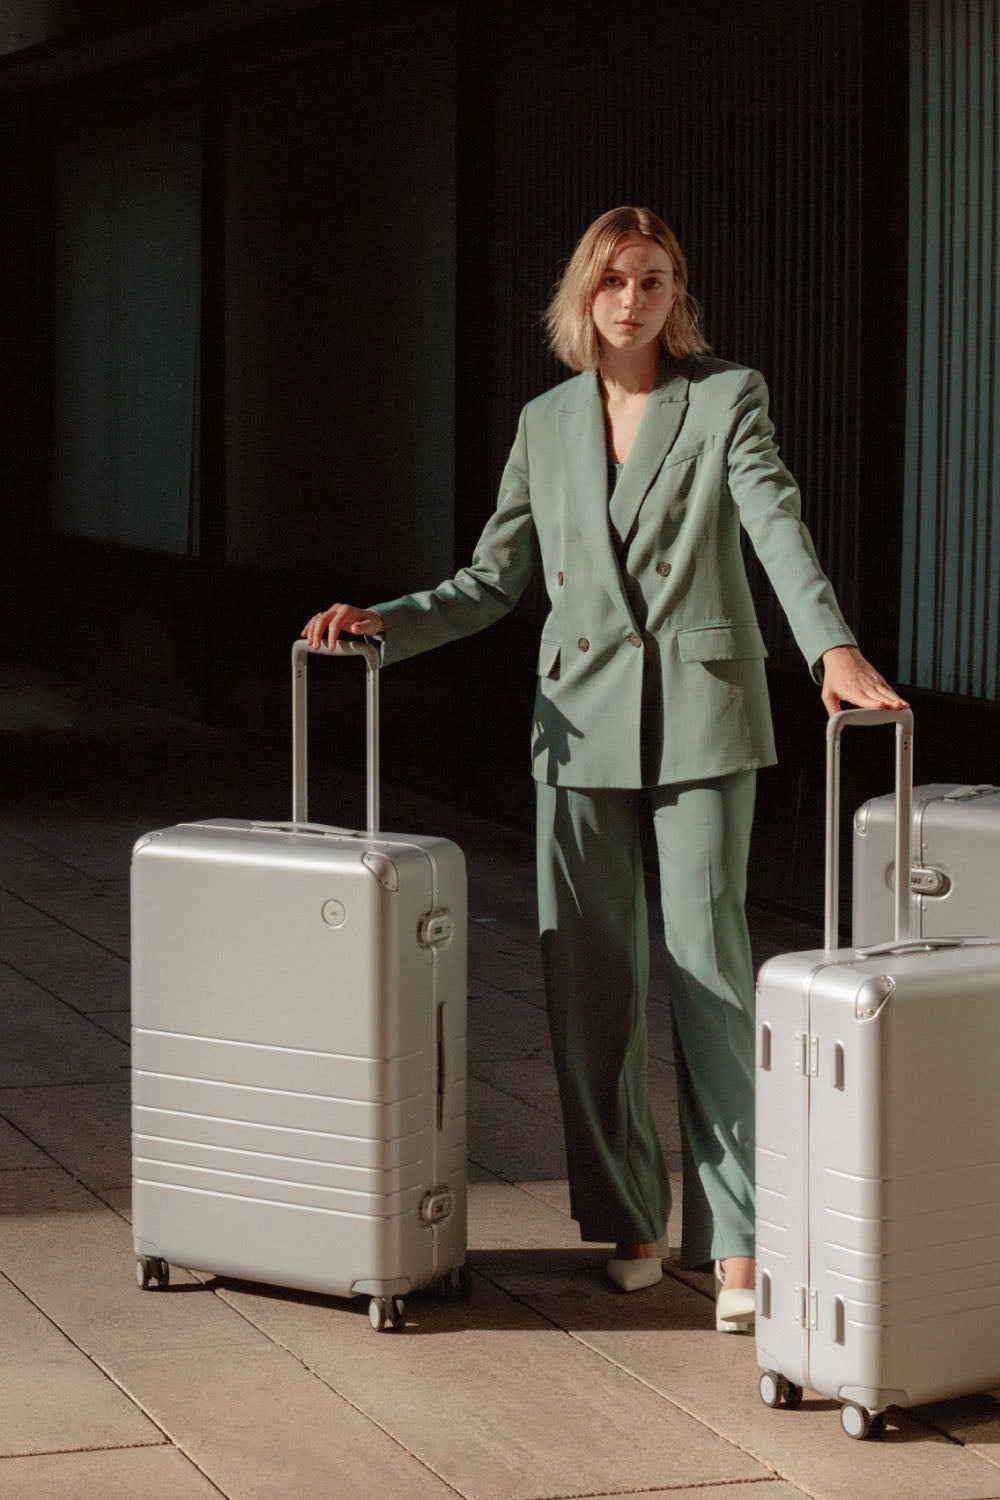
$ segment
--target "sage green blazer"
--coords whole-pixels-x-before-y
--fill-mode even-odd
[[[770,764],[775,756],[764,664],[767,653],[757,621],[740,548],[740,525],[746,530],[814,676],[825,649],[854,642],[801,519],[798,487],[777,454],[765,383],[757,372],[707,357],[664,361],[610,503],[604,420],[596,372],[584,371],[524,407],[493,515],[482,533],[471,564],[436,588],[374,606],[385,620],[384,666],[484,628],[511,610],[539,567],[551,605],[540,634],[531,767],[536,781],[582,787],[634,787],[697,780]]]

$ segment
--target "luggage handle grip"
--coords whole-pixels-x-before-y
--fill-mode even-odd
[[[843,729],[853,726],[894,724],[896,731],[895,789],[896,795],[896,824],[895,835],[896,869],[911,869],[911,840],[913,713],[908,707],[902,710],[848,709],[833,714],[828,721],[826,731],[827,750],[826,845],[824,942],[826,950],[833,951],[838,947],[839,921],[839,849],[840,749]],[[896,880],[894,942],[905,943],[914,939],[912,898],[908,881]]]
[[[378,690],[379,650],[368,642],[340,637],[332,651],[325,645],[314,651],[305,640],[295,640],[292,649],[292,759],[293,763],[292,820],[295,824],[308,822],[307,731],[307,656],[362,657],[366,667],[366,724],[367,744],[366,767],[366,833],[369,838],[377,836],[380,816],[379,797],[379,697]]]

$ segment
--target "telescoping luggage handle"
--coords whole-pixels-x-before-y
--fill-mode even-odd
[[[840,747],[843,730],[848,727],[894,723],[896,727],[895,794],[895,901],[894,944],[911,942],[914,937],[910,880],[899,878],[899,872],[911,870],[911,832],[913,716],[911,710],[880,710],[852,709],[838,712],[831,716],[827,725],[826,865],[825,886],[825,949],[834,951],[839,945],[839,853]]]
[[[376,837],[380,819],[379,796],[379,703],[378,686],[379,654],[377,648],[365,641],[340,637],[332,652],[325,646],[314,652],[305,640],[297,640],[292,647],[292,705],[293,709],[292,754],[293,766],[292,819],[295,824],[308,822],[307,741],[307,661],[309,656],[362,657],[366,667],[366,722],[367,726],[366,797],[367,837]]]

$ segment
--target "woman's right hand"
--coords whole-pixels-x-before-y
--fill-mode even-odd
[[[356,635],[366,635],[383,631],[384,625],[381,616],[375,611],[358,608],[348,604],[338,603],[314,615],[301,631],[301,635],[313,650],[319,650],[325,637],[330,651],[334,649],[339,634],[343,631]]]

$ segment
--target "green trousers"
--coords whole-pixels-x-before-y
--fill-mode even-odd
[[[659,864],[684,1173],[682,1262],[689,1267],[754,1251],[754,979],[745,914],[746,869],[755,793],[755,773],[748,770],[708,781],[640,790],[537,786],[537,843],[539,918],[550,1028],[561,1097],[573,1215],[585,1240],[631,1243],[655,1241],[665,1232],[671,1201],[668,1175],[648,1096],[646,1008],[649,946],[639,819],[651,813]]]

